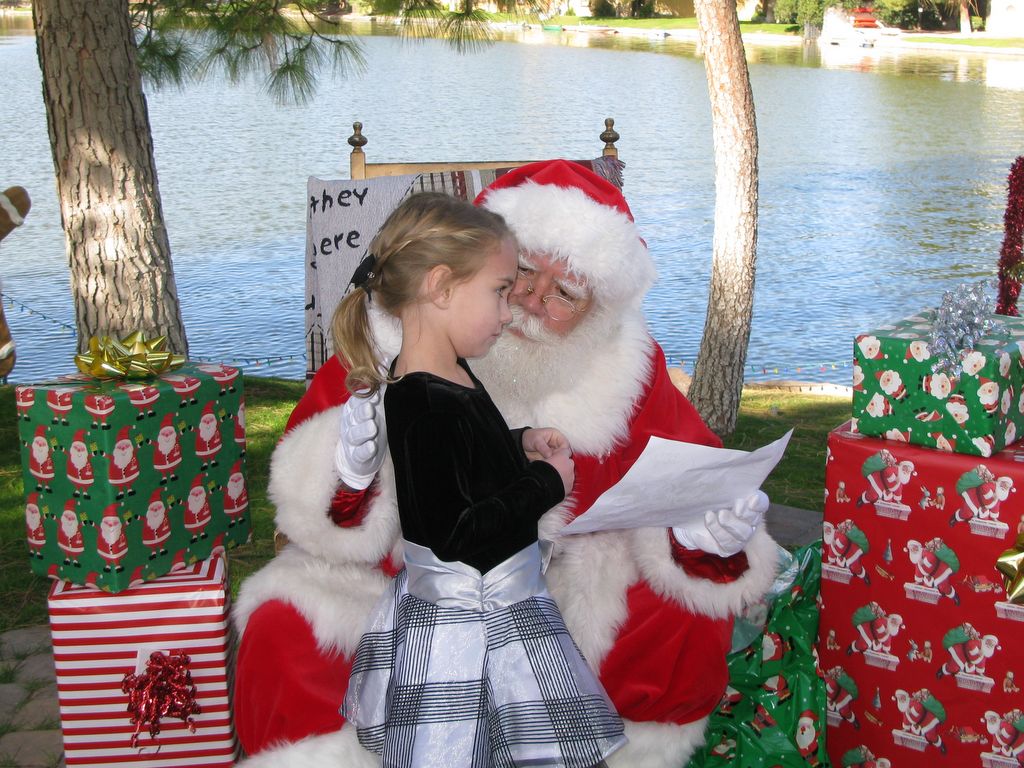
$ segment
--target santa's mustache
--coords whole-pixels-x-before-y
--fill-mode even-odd
[[[527,312],[521,307],[517,305],[510,305],[510,309],[513,318],[507,329],[517,331],[520,335],[529,340],[546,344],[554,344],[560,337],[545,326],[546,318]]]

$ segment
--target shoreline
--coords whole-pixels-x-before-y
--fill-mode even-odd
[[[984,31],[971,33],[968,37],[958,32],[931,31],[923,32],[898,31],[894,34],[880,30],[872,45],[862,46],[854,40],[847,40],[842,43],[823,44],[820,38],[805,40],[801,35],[764,32],[744,32],[740,31],[744,45],[772,47],[791,47],[814,44],[823,49],[830,47],[859,50],[865,53],[888,51],[923,51],[933,53],[948,53],[1016,57],[1024,56],[1024,38],[1019,46],[1003,47],[936,41],[930,38],[941,37],[956,40],[982,41],[991,35]],[[616,25],[614,19],[600,25],[577,24],[570,26],[560,25],[564,34],[611,34],[652,39],[670,38],[699,45],[698,29],[682,28],[669,30]],[[342,23],[398,23],[397,19],[367,15],[347,14],[338,18]],[[522,29],[540,31],[544,26],[542,22],[511,22],[493,21],[489,24],[497,30]],[[31,16],[31,7],[0,8],[0,16]]]
[[[923,51],[933,53],[977,54],[981,55],[1017,57],[1024,56],[1024,38],[1017,47],[1001,47],[936,41],[931,38],[942,37],[952,40],[964,40],[981,41],[990,36],[985,32],[974,32],[969,37],[957,32],[930,31],[924,32],[891,31],[884,33],[880,30],[872,45],[862,46],[852,39],[839,43],[826,44],[819,38],[805,40],[802,35],[752,31],[746,32],[740,31],[744,45],[772,47],[793,47],[814,44],[822,48],[856,49],[868,54],[874,51]],[[579,24],[562,26],[561,32],[567,34],[619,35],[652,39],[670,38],[699,45],[699,31],[694,28],[682,28],[669,30],[616,25],[613,19],[599,25]],[[525,21],[521,22],[493,21],[490,26],[498,30],[523,29],[540,32],[545,25],[541,22]],[[340,18],[346,22],[398,24],[398,20],[393,18],[349,14]]]

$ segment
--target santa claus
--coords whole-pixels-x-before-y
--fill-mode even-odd
[[[60,519],[58,531],[58,545],[64,554],[64,565],[72,565],[76,567],[81,567],[78,559],[84,550],[84,542],[74,500],[70,498],[66,503]]]
[[[91,425],[94,429],[98,428],[104,430],[110,429],[111,425],[107,422],[108,416],[116,410],[116,401],[110,395],[99,393],[93,393],[85,395],[84,402],[85,409],[93,418]]]
[[[68,416],[72,408],[73,402],[73,394],[81,389],[81,387],[54,387],[47,392],[46,402],[52,413],[52,423],[57,424],[68,425]]]
[[[201,473],[195,476],[186,500],[184,523],[185,528],[191,533],[191,539],[193,543],[201,539],[207,538],[206,528],[212,517],[211,509],[206,488],[203,483],[205,476]]]
[[[117,489],[116,499],[120,500],[126,496],[135,495],[133,485],[139,476],[140,470],[135,445],[130,436],[132,428],[125,426],[118,431],[112,451],[106,454],[108,461],[108,474],[110,484]]]
[[[31,557],[42,558],[42,550],[46,543],[46,535],[39,503],[38,493],[33,492],[26,496],[25,515],[28,549]]]
[[[109,572],[113,571],[120,572],[124,570],[121,562],[127,553],[127,540],[124,530],[124,526],[118,512],[118,507],[117,503],[112,503],[105,508],[99,528],[99,534],[97,538],[97,552],[105,562],[104,571]]]
[[[240,455],[244,456],[246,452],[246,421],[244,396],[240,402],[239,407],[234,420],[234,441],[240,450]]]
[[[66,474],[74,489],[73,494],[76,497],[90,498],[89,489],[94,481],[94,474],[91,462],[89,449],[86,443],[85,429],[79,429],[75,433],[70,444],[67,449],[67,459]]]
[[[144,520],[142,536],[142,543],[150,550],[149,559],[154,559],[158,556],[168,554],[165,545],[170,536],[171,531],[167,513],[167,509],[161,497],[160,490],[156,489],[151,495]]]
[[[174,391],[180,397],[179,407],[184,408],[197,403],[196,393],[201,385],[201,380],[194,376],[182,373],[165,373],[160,377],[169,383]]]
[[[222,446],[222,439],[220,434],[218,420],[213,411],[214,402],[210,401],[205,405],[196,430],[195,450],[196,456],[202,460],[202,469],[217,465],[216,456]]]
[[[158,432],[153,452],[153,467],[160,475],[160,485],[166,485],[169,480],[173,481],[179,479],[175,471],[182,462],[182,455],[178,433],[173,422],[173,414],[168,413],[164,417]]]
[[[248,496],[244,476],[241,470],[241,461],[236,461],[233,465],[227,482],[224,488],[223,503],[224,511],[229,520],[229,528],[241,523],[244,514],[248,507]]]
[[[42,425],[38,425],[33,438],[29,446],[29,473],[36,479],[36,491],[44,491],[48,493],[52,493],[50,486],[53,481],[55,473],[51,447],[49,443],[46,428]]]
[[[160,399],[160,390],[151,384],[133,383],[118,384],[118,388],[128,394],[129,401],[137,410],[136,420],[141,420],[147,417],[151,417],[156,415],[153,405]]]
[[[520,242],[520,277],[509,298],[514,321],[486,358],[474,361],[473,368],[510,424],[545,424],[562,430],[574,449],[576,480],[572,496],[541,519],[540,538],[554,542],[546,579],[576,643],[595,669],[624,722],[630,743],[609,758],[608,765],[659,768],[682,765],[703,741],[706,721],[726,690],[732,616],[763,595],[775,576],[777,547],[762,526],[768,499],[759,493],[673,529],[644,528],[559,538],[557,532],[621,479],[653,436],[715,446],[721,445],[669,379],[663,353],[647,331],[640,304],[655,275],[651,259],[618,188],[575,164],[555,161],[525,166],[500,178],[483,196],[482,204],[504,216]],[[377,765],[380,760],[362,748],[338,712],[367,614],[400,564],[392,469],[378,432],[383,408],[346,395],[343,366],[335,356],[320,371],[294,413],[273,458],[270,494],[277,508],[277,524],[291,544],[243,585],[234,616],[241,633],[234,698],[237,729],[252,766]],[[398,349],[380,317],[374,331],[381,348]],[[381,461],[385,464],[376,482],[370,484]]]
[[[821,765],[818,756],[819,745],[818,732],[818,717],[813,710],[807,709],[802,712],[797,722],[795,739],[799,752],[811,768]]]
[[[19,417],[26,420],[30,418],[29,413],[35,401],[35,391],[34,387],[28,386],[19,386],[15,388],[15,401],[16,411]],[[1022,412],[1024,412],[1024,400],[1022,400]]]

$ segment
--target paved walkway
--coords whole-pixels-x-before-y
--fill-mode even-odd
[[[42,626],[13,630],[0,635],[0,766],[7,768],[63,768],[64,764],[59,710],[49,626]],[[767,516],[768,529],[780,544],[791,546],[805,545],[820,537],[822,517],[820,513],[773,504]]]

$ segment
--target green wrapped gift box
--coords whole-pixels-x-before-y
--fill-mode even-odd
[[[988,457],[1024,435],[1024,362],[1021,355],[1024,342],[1024,319],[993,315],[993,327],[971,348],[959,351],[957,369],[944,369],[929,348],[936,311],[930,309],[892,325],[887,325],[856,337],[854,348],[853,393],[854,432],[945,450]]]
[[[231,547],[249,539],[248,496],[245,480],[245,413],[240,369],[215,364],[191,364],[149,379],[102,381],[80,374],[45,384],[18,386],[15,391],[22,454],[28,557],[35,573],[114,592],[208,558],[215,545]]]

